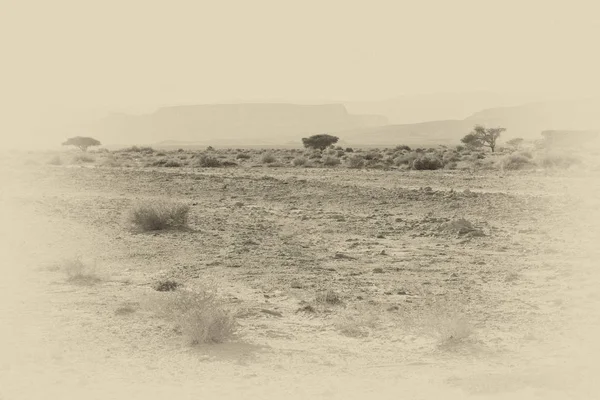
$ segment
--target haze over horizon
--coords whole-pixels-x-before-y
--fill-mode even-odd
[[[523,1],[484,2],[471,0],[445,1],[320,1],[284,2],[271,0],[202,2],[184,1],[88,1],[58,0],[53,2],[33,1],[9,1],[0,14],[0,34],[3,51],[0,104],[4,113],[0,128],[11,143],[29,144],[42,140],[51,121],[76,110],[100,110],[145,109],[163,105],[274,101],[302,103],[377,101],[421,93],[458,93],[487,92],[525,95],[542,99],[555,96],[582,97],[600,94],[600,59],[593,50],[600,35],[600,23],[596,18],[598,7],[594,1]]]

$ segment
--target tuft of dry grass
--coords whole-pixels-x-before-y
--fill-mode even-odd
[[[273,154],[269,153],[264,153],[261,158],[261,162],[265,164],[271,164],[276,162],[277,160],[275,156]]]
[[[62,269],[67,276],[67,280],[71,283],[82,285],[93,285],[103,280],[96,274],[95,269],[90,267],[83,262],[80,258],[72,258],[64,260],[61,264]]]
[[[157,201],[144,201],[134,206],[130,211],[129,216],[129,220],[134,226],[143,231],[151,231],[162,230],[170,228],[182,228],[187,226],[188,218],[190,207],[189,205],[171,201],[163,200]]]
[[[198,291],[185,290],[165,293],[165,297],[157,303],[157,310],[163,317],[174,322],[178,328],[190,341],[192,345],[207,343],[223,343],[235,337],[238,325],[232,313],[226,309],[214,292],[205,289]]]
[[[317,294],[316,298],[316,302],[318,303],[332,305],[337,305],[342,303],[342,301],[339,295],[339,294],[332,290],[328,290]]]

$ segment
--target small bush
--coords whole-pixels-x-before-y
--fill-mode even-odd
[[[149,154],[154,153],[154,149],[150,147],[143,147],[134,146],[120,150],[122,152],[129,152],[142,153]]]
[[[204,154],[202,154],[199,159],[198,164],[200,167],[209,168],[221,167],[221,162],[216,158],[215,157]]]
[[[318,303],[322,303],[332,305],[337,305],[342,303],[342,301],[340,297],[337,293],[332,290],[328,290],[320,293],[316,296],[316,300]]]
[[[114,155],[110,154],[101,162],[102,167],[103,166],[110,167],[118,167],[122,166],[122,163],[115,158]]]
[[[143,231],[148,231],[163,230],[169,228],[177,228],[186,227],[190,208],[188,205],[169,201],[146,201],[134,206],[130,212],[129,219],[134,226]]]
[[[397,166],[407,165],[410,166],[417,158],[417,154],[415,153],[410,153],[406,154],[400,155],[394,159],[394,164]]]
[[[409,146],[405,145],[397,145],[394,150],[397,151],[411,151],[411,148]]]
[[[277,160],[275,156],[273,154],[269,153],[264,153],[261,158],[261,162],[267,164],[275,163]]]
[[[443,168],[443,162],[437,158],[431,157],[421,157],[413,161],[412,165],[412,169],[417,170],[435,170]]]
[[[157,291],[163,292],[170,291],[174,291],[181,285],[177,282],[172,280],[162,280],[164,281],[160,281],[155,284],[154,289]]]
[[[180,330],[190,341],[193,345],[205,343],[220,343],[225,342],[234,337],[237,329],[237,324],[231,313],[225,309],[214,293],[204,290],[197,292],[183,290],[167,294],[168,298],[158,305],[159,312],[165,317],[175,322]]]
[[[523,154],[516,153],[507,155],[501,159],[499,163],[502,170],[518,170],[535,168],[535,164],[532,162],[531,158]]]
[[[348,168],[357,169],[364,167],[365,163],[363,157],[356,155],[350,157],[346,160],[346,164]]]
[[[297,157],[293,159],[292,164],[295,166],[304,166],[306,165],[308,161],[306,158],[302,157]]]
[[[251,155],[246,153],[239,153],[236,155],[236,159],[239,159],[246,160],[251,158]]]
[[[93,163],[95,160],[96,159],[92,156],[88,154],[77,154],[77,155],[73,157],[73,162],[76,163]]]
[[[181,167],[182,165],[179,161],[173,160],[169,160],[164,163],[164,167]]]
[[[67,275],[67,279],[69,282],[81,285],[92,285],[97,283],[101,281],[101,278],[97,276],[94,270],[86,265],[80,258],[74,258],[72,259],[68,259],[63,261],[62,266],[63,272]]]
[[[340,160],[339,158],[332,156],[326,156],[323,160],[323,164],[326,166],[335,166],[339,165],[341,161]]]
[[[352,153],[354,152],[353,148],[349,147],[345,149],[345,152],[348,153]]]

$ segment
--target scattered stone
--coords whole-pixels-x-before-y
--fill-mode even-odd
[[[342,259],[351,260],[355,260],[356,258],[349,256],[340,252],[336,252],[334,256],[335,259]]]
[[[296,313],[301,312],[311,313],[315,313],[317,311],[310,305],[305,305],[297,310]]]
[[[283,315],[283,314],[279,312],[266,309],[261,309],[261,313],[262,312],[266,314],[271,315],[278,317],[282,317]]]

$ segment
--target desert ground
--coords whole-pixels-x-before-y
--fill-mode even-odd
[[[273,399],[399,399],[486,398],[494,399],[600,399],[600,385],[597,379],[599,309],[600,169],[592,167],[544,168],[524,160],[528,168],[489,168],[471,155],[456,159],[452,169],[422,170],[403,168],[403,161],[348,167],[345,162],[308,166],[306,161],[293,161],[303,151],[275,154],[276,162],[260,153],[237,158],[233,149],[213,151],[233,163],[211,167],[188,161],[197,156],[191,150],[150,156],[138,152],[58,153],[10,153],[2,157],[0,196],[2,215],[0,302],[0,399],[152,399],[156,398]],[[235,322],[234,332],[213,343],[194,342],[169,304],[176,302],[178,293],[208,293],[215,295],[212,306]],[[168,201],[190,206],[185,227],[145,231],[130,225],[130,211],[143,201],[153,205]]]

